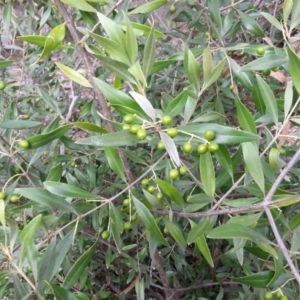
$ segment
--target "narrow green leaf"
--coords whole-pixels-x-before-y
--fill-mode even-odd
[[[56,275],[61,265],[66,258],[66,256],[72,244],[74,232],[74,228],[73,230],[71,230],[57,243],[56,250],[56,257],[54,261],[54,264],[51,276],[49,277],[51,278],[50,280]]]
[[[143,24],[132,22],[131,21],[132,26],[135,30],[135,33],[137,36],[139,31],[140,35],[150,36],[152,28],[152,27]],[[154,30],[154,33],[156,38],[160,38],[164,37],[164,34],[161,32],[157,30]],[[126,28],[126,22],[122,21],[118,22],[116,22],[124,31]]]
[[[43,51],[39,59],[41,59],[45,57],[47,55],[59,45],[61,44],[64,39],[65,35],[65,23],[64,23],[62,24],[61,24],[52,29],[48,35],[45,42]]]
[[[207,82],[209,75],[211,71],[212,65],[212,57],[211,52],[209,48],[206,48],[203,53],[203,76],[204,82]]]
[[[134,100],[129,96],[125,93],[117,89],[103,81],[97,78],[93,78],[98,88],[103,94],[107,100],[111,105],[115,107],[117,106],[119,111],[123,114],[125,115],[130,113],[132,114],[136,114],[140,117],[145,118],[146,115],[136,101]]]
[[[187,75],[189,81],[192,86],[198,91],[200,90],[200,68],[199,64],[195,58],[192,52],[187,48],[185,49],[184,58],[184,65],[185,71]]]
[[[200,236],[207,232],[210,228],[210,222],[208,218],[206,218],[206,219],[193,226],[189,233],[188,234],[187,239],[187,243],[190,244],[195,242],[199,237]]]
[[[126,47],[126,42],[125,35],[120,27],[115,21],[110,18],[106,17],[105,15],[98,12],[97,11],[97,16],[103,27],[110,38],[111,39],[116,42],[120,44],[123,48],[124,50]]]
[[[63,300],[61,299],[68,300],[78,300],[78,298],[73,295],[73,293],[62,287],[48,282],[47,283],[51,288],[56,299],[59,300]],[[70,1],[72,0],[67,0]]]
[[[16,193],[21,195],[31,200],[46,206],[49,207],[63,211],[76,213],[76,212],[70,203],[69,203],[64,199],[49,192],[40,188],[17,188],[15,191]]]
[[[258,75],[256,75],[256,78],[257,82],[260,92],[260,94],[264,102],[268,112],[271,116],[275,124],[278,124],[278,111],[277,102],[274,96],[273,92],[268,84]]]
[[[135,34],[134,33],[132,25],[130,21],[126,15],[125,14],[126,24],[126,48],[128,56],[130,60],[131,65],[134,65],[136,61],[138,52],[138,46]]]
[[[213,69],[212,70],[209,75],[207,81],[204,82],[203,89],[207,89],[208,87],[216,81],[217,81],[220,76],[225,65],[226,61],[224,58],[222,61],[220,61],[218,65]]]
[[[89,199],[99,199],[99,196],[93,194],[73,185],[68,184],[60,182],[46,181],[43,184],[46,190],[50,191],[49,192],[62,197],[78,198]]]
[[[70,130],[71,126],[72,125],[65,125],[50,132],[46,134],[41,134],[35,135],[27,139],[30,145],[30,149],[33,149],[41,147],[51,142],[52,141],[61,137]]]
[[[60,0],[64,3],[72,7],[83,11],[92,12],[96,13],[97,11],[94,7],[89,4],[84,0],[75,0],[77,1],[69,0]]]
[[[40,122],[25,120],[5,120],[7,121],[0,122],[0,128],[9,129],[24,129],[36,127],[42,124]]]
[[[206,153],[201,155],[200,158],[200,162],[199,166],[200,170],[200,176],[203,186],[204,192],[208,195],[212,197],[214,197],[215,191],[215,172],[211,154],[210,152],[206,152]]]
[[[233,170],[232,163],[230,155],[228,148],[224,145],[220,144],[219,147],[219,151],[216,152],[215,155],[217,159],[220,164],[232,178],[233,176]]]
[[[77,83],[82,86],[92,88],[92,86],[84,76],[83,76],[77,71],[73,69],[58,62],[55,62],[55,63],[62,72],[64,74],[71,80]]]
[[[140,61],[136,61],[133,66],[132,66],[128,69],[129,73],[133,75],[136,80],[137,81],[141,82],[144,87],[147,87],[147,82],[142,70],[141,66],[139,62]]]
[[[246,143],[242,143],[243,156],[246,167],[246,168],[263,193],[265,192],[265,183],[262,165],[260,159],[258,152],[258,148],[257,143],[249,142],[244,142]]]
[[[38,215],[29,222],[22,230],[20,234],[21,245],[20,264],[23,262],[27,254],[28,246],[31,241],[32,243],[32,240],[36,231],[39,227],[40,224],[42,220],[42,214]]]
[[[188,96],[188,92],[185,90],[176,96],[176,98],[171,101],[168,105],[164,111],[164,114],[169,116],[174,117],[180,114],[186,103]]]
[[[292,50],[290,46],[288,46],[287,49],[289,60],[290,73],[295,87],[298,93],[299,95],[300,93],[300,76],[299,78],[300,70],[300,59],[298,55]]]
[[[284,0],[282,7],[283,11],[283,20],[285,25],[287,25],[287,22],[293,6],[293,0]]]
[[[129,13],[130,14],[143,14],[150,13],[155,10],[156,10],[167,3],[169,1],[167,0],[156,0],[140,5]]]
[[[208,263],[213,269],[214,266],[214,262],[210,252],[210,250],[207,243],[206,238],[204,234],[202,234],[196,239],[195,243],[197,246],[199,250],[202,254]]]
[[[184,205],[184,201],[180,192],[171,184],[163,180],[158,179],[154,179],[154,181],[167,196],[175,203],[181,207],[185,206]]]
[[[150,74],[150,72],[152,69],[155,58],[155,30],[152,26],[150,34],[145,44],[143,55],[143,70],[145,78],[147,78]]]
[[[262,243],[268,244],[272,243],[261,234],[253,229],[242,225],[240,223],[238,226],[235,224],[225,224],[211,230],[207,235],[208,238],[213,239],[224,239],[243,238],[249,240],[255,243]]]
[[[124,167],[117,151],[117,150],[111,147],[106,147],[105,146],[104,151],[108,164],[113,171],[126,182],[126,179],[124,171]]]
[[[291,19],[290,24],[290,29],[289,27],[290,32],[300,24],[300,1],[298,0],[294,0]]]
[[[243,72],[253,71],[257,71],[268,70],[278,66],[280,66],[284,64],[288,61],[287,57],[274,54],[270,54],[272,55],[268,55],[258,58],[242,67],[240,71]]]
[[[278,249],[276,250],[278,258],[278,259],[273,258],[275,259],[274,260],[275,272],[273,277],[268,284],[268,286],[272,286],[273,284],[279,277],[284,271],[283,259],[283,255],[281,251]],[[293,250],[291,249],[291,251],[295,251]],[[300,249],[296,250],[297,251]]]
[[[164,218],[164,222],[166,227],[168,230],[170,234],[181,247],[184,248],[186,247],[186,241],[183,235],[182,229],[177,226],[177,225],[172,222],[171,222],[166,218]]]
[[[114,60],[108,57],[102,56],[103,57],[98,57],[98,58],[105,67],[110,70],[113,74],[122,79],[126,81],[128,81],[135,84],[136,82],[133,76],[129,73],[128,68],[129,67],[125,64]]]
[[[237,63],[236,61],[229,57],[228,56],[229,63],[234,76],[244,87],[250,90],[252,90],[252,83],[247,73],[243,72],[241,72],[241,68]]]
[[[112,232],[113,238],[115,242],[117,248],[120,252],[120,250],[123,246],[123,244],[122,240],[120,236],[123,231],[123,227],[122,216],[118,208],[116,208],[112,203],[109,207],[109,211],[110,223],[111,224],[110,228]]]
[[[221,17],[219,4],[219,0],[209,0],[207,3],[209,11],[213,19],[217,25],[219,30],[221,31],[222,29],[222,21]]]
[[[182,164],[181,163],[177,148],[175,144],[173,139],[170,137],[164,132],[159,132],[159,134],[164,145],[170,157],[174,162],[177,167],[178,167]]]
[[[236,278],[232,277],[232,280],[246,285],[249,286],[259,288],[267,288],[268,286],[268,284],[272,279],[274,275],[274,272],[272,271],[263,271],[243,277]]]
[[[46,281],[50,281],[52,279],[51,276],[53,272],[54,262],[56,258],[56,240],[55,237],[47,247],[45,252],[43,253],[38,265],[38,289],[39,293],[43,293],[46,287]]]
[[[63,171],[63,168],[61,163],[58,164],[50,169],[49,173],[48,173],[46,181],[60,181]]]
[[[152,120],[153,121],[155,121],[156,117],[156,114],[154,109],[150,101],[144,96],[135,92],[131,91],[130,94],[142,109],[143,109],[144,113],[148,115]]]
[[[0,71],[11,65],[14,61],[7,60],[4,60],[0,61]]]
[[[100,146],[105,147],[110,147],[127,146],[134,145],[138,143],[139,141],[136,135],[133,134],[127,130],[123,131],[120,131],[115,133],[111,133],[102,135],[97,135],[82,139],[76,142],[76,144],[86,145],[98,147]]]
[[[252,115],[246,107],[240,100],[240,99],[236,97],[235,102],[235,104],[237,108],[237,115],[239,123],[242,129],[248,132],[255,134],[257,133],[256,131],[256,127],[255,122]]]
[[[127,54],[124,50],[120,43],[117,42],[113,40],[90,32],[90,34],[104,49],[114,60],[119,61],[129,66],[131,64]]]
[[[103,133],[107,133],[110,132],[106,129],[96,125],[96,124],[91,123],[87,122],[74,122],[73,124],[78,127],[82,129],[84,129],[92,132]]]
[[[78,258],[69,271],[64,281],[63,286],[65,289],[69,289],[79,280],[82,275],[82,274],[90,262],[99,244],[97,240],[92,247],[91,247]]]
[[[135,205],[138,214],[144,224],[146,228],[152,235],[157,241],[166,246],[169,247],[168,243],[163,236],[158,227],[153,216],[145,205],[133,196],[134,205]]]
[[[171,60],[163,60],[155,61],[152,66],[151,70],[150,70],[148,75],[156,74],[157,73],[161,70],[168,67],[170,65],[176,62],[177,61],[173,60],[169,59]]]
[[[265,35],[263,31],[256,21],[251,17],[249,15],[237,10],[239,15],[240,15],[241,20],[244,27],[255,36],[258,37],[264,37]]]
[[[281,31],[283,31],[283,27],[282,25],[275,17],[268,13],[264,12],[260,12],[263,16],[266,19],[275,27]]]

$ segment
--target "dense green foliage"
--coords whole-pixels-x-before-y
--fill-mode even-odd
[[[299,132],[300,58],[298,54],[298,34],[300,19],[300,0],[263,2],[258,6],[249,1],[209,0],[204,1],[180,0],[176,1],[156,0],[146,2],[93,0],[9,1],[0,1],[1,14],[0,99],[0,247],[1,251],[0,298],[19,299],[196,299],[299,299],[300,199],[299,191],[300,168]]]

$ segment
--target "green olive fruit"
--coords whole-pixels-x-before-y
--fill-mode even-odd
[[[132,225],[131,222],[125,222],[123,226],[124,230],[128,230],[132,229]]]
[[[106,230],[101,233],[101,237],[103,240],[107,240],[110,236],[110,232]]]
[[[281,292],[281,291],[278,290],[275,294],[275,298],[278,300],[281,300],[279,299],[283,296]]]
[[[125,115],[123,120],[124,122],[124,123],[128,124],[132,124],[134,120],[134,115],[130,114],[126,114],[128,115]]]
[[[158,200],[162,200],[163,198],[163,194],[160,192],[159,191],[156,195],[156,197]]]
[[[197,150],[198,153],[200,154],[204,154],[206,153],[208,149],[208,145],[206,144],[199,144]]]
[[[133,124],[132,126],[131,124],[130,131],[131,132],[135,134],[137,133],[140,128],[141,130],[141,125],[139,124]]]
[[[0,192],[0,200],[4,200],[5,199],[6,195],[4,192]]]
[[[14,203],[18,201],[19,200],[19,196],[14,194],[12,196],[11,194],[10,201]]]
[[[28,120],[30,117],[30,115],[28,114],[24,114],[23,117],[24,120]]]
[[[206,130],[204,133],[205,140],[206,138],[209,142],[210,141],[214,140],[215,136],[215,132],[212,130]]]
[[[149,185],[149,179],[148,178],[144,178],[141,182],[142,185],[145,186]]]
[[[280,300],[288,300],[287,296],[282,295],[280,298]]]
[[[165,227],[164,227],[163,232],[166,236],[167,235],[169,234],[169,230]]]
[[[269,76],[271,72],[270,70],[263,70],[262,72],[264,76]]]
[[[177,136],[178,132],[177,128],[169,128],[167,131],[167,133],[169,136],[173,138],[173,137]]]
[[[71,167],[75,167],[76,165],[75,161],[72,161],[70,164]]]
[[[130,130],[130,125],[128,124],[124,124],[122,127],[123,130]]]
[[[123,206],[125,207],[129,206],[131,202],[130,199],[126,199],[124,200],[123,201]]]
[[[176,11],[176,7],[173,5],[172,5],[169,10],[171,12],[169,13],[174,13]]]
[[[131,221],[134,222],[138,219],[138,218],[137,214],[135,214],[131,216]]]
[[[155,186],[150,185],[147,190],[149,193],[153,193],[155,190]]]
[[[179,170],[180,175],[186,175],[188,172],[187,168],[185,166],[181,166]]]
[[[256,53],[259,55],[264,55],[265,53],[265,48],[264,47],[260,47],[256,49]]]
[[[179,176],[179,171],[177,169],[173,169],[169,172],[169,176],[172,180],[176,180]]]
[[[26,140],[21,140],[19,143],[19,147],[23,149],[28,149],[30,147],[30,143]]]
[[[280,70],[280,67],[278,66],[274,68],[273,67],[272,71],[276,72]]]
[[[213,153],[219,150],[219,145],[215,142],[210,142],[208,145],[208,150],[212,153]]]
[[[165,146],[163,142],[164,141],[159,141],[157,145],[157,148],[160,150],[165,150]]]
[[[210,38],[210,33],[209,32],[205,32],[205,36],[206,38]]]
[[[272,300],[273,298],[273,294],[270,292],[266,292],[264,296],[264,300]]]
[[[138,130],[136,134],[138,139],[142,140],[146,139],[147,135],[147,131],[144,129],[142,128]]]
[[[168,115],[166,115],[162,117],[162,124],[164,125],[168,125],[172,124],[172,117]]]
[[[187,142],[183,144],[182,149],[183,153],[188,154],[192,152],[193,148],[192,144],[189,142]]]
[[[6,87],[6,82],[4,81],[0,81],[0,90],[4,90]]]

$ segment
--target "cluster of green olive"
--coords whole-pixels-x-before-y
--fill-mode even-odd
[[[20,196],[15,194],[12,194],[9,199],[10,201],[14,203],[18,201]],[[4,200],[6,197],[6,196],[5,192],[1,191],[0,194],[0,200]]]
[[[266,300],[288,300],[288,298],[284,295],[283,295],[282,291],[279,290],[274,293],[273,293],[269,291],[265,293],[264,298]]]

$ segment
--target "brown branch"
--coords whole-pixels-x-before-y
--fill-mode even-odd
[[[91,62],[87,53],[81,45],[77,45],[76,49],[80,57],[83,61],[87,71],[87,75],[88,79],[92,86],[95,93],[103,114],[106,119],[110,120],[112,119],[111,112],[108,106],[106,101],[96,85],[93,79],[93,70]],[[76,27],[71,16],[67,11],[63,3],[59,0],[55,0],[56,6],[57,4],[58,9],[63,16],[68,28],[75,43],[78,44],[80,41],[80,37],[76,29]],[[129,167],[126,157],[122,151],[118,150],[119,155],[123,165],[128,183],[133,183],[134,179]],[[104,121],[110,132],[115,132],[115,129],[111,123],[104,120]]]

